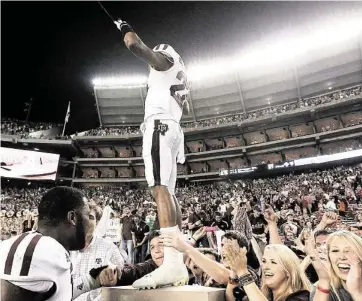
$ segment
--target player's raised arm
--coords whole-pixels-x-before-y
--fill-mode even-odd
[[[155,52],[143,43],[142,41],[134,31],[130,25],[126,22],[119,19],[119,20],[114,22],[118,28],[121,32],[126,46],[133,54],[146,63],[155,69],[159,71],[165,71],[169,69],[173,66],[172,58],[166,58],[166,56],[159,52]]]

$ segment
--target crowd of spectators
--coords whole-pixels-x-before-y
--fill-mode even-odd
[[[118,128],[102,127],[101,126],[96,129],[88,130],[90,131],[85,132],[85,136],[111,136],[109,135],[116,136],[120,136],[132,134],[139,134],[140,132],[140,127],[138,126],[116,127]]]
[[[198,185],[189,185],[177,188],[176,195],[185,213],[192,214],[195,204],[201,204],[205,215],[205,222],[210,223],[214,218],[214,212],[219,211],[224,214],[227,207],[236,202],[249,202],[251,207],[260,206],[261,202],[272,205],[278,211],[292,209],[296,214],[296,219],[305,209],[308,216],[302,216],[311,220],[313,216],[317,219],[319,207],[326,204],[330,200],[334,200],[337,206],[340,198],[345,199],[352,206],[361,202],[362,192],[362,165],[348,167],[340,167],[326,170],[297,174],[292,173],[281,176],[246,180],[216,182],[212,184]],[[155,204],[151,195],[147,188],[130,189],[126,187],[102,186],[98,187],[82,188],[87,197],[103,207],[109,205],[117,212],[122,212],[125,207],[129,207],[131,211],[135,210],[145,218],[144,214],[155,209]],[[14,216],[21,213],[35,210],[40,200],[42,194],[46,191],[47,187],[26,188],[8,187],[4,185],[1,194],[1,206],[2,214]],[[9,231],[3,226],[2,234]],[[302,224],[305,219],[301,219]]]
[[[362,86],[358,86],[356,87],[350,88],[320,96],[300,100],[292,103],[275,106],[272,106],[249,112],[211,118],[194,122],[195,121],[182,123],[182,127],[186,130],[203,127],[208,127],[251,120],[260,119],[303,108],[313,107],[359,95],[362,95]],[[105,136],[110,135],[119,136],[131,134],[140,134],[140,128],[137,126],[126,126],[128,127],[107,128],[99,127],[99,128],[90,130],[84,133],[87,136]]]
[[[6,118],[2,118],[1,121],[1,134],[10,135],[14,135],[19,136],[23,138],[30,138],[29,135],[30,134],[35,132],[48,130],[55,127],[59,127],[63,126],[61,124],[57,124],[41,122],[27,122],[19,120]]]
[[[210,184],[187,185],[177,188],[176,196],[180,203],[182,214],[182,231],[178,234],[160,235],[153,231],[159,229],[156,205],[148,189],[110,186],[81,188],[88,199],[109,214],[111,229],[120,224],[120,235],[113,235],[113,242],[119,249],[126,262],[122,275],[115,283],[101,282],[102,285],[128,285],[161,265],[163,247],[172,246],[187,255],[185,262],[190,274],[190,284],[194,285],[226,288],[225,297],[227,301],[248,300],[320,301],[322,294],[331,296],[331,300],[358,301],[362,295],[362,289],[358,287],[362,271],[358,264],[362,257],[362,164],[350,166],[343,166],[322,170],[286,174],[280,176],[217,182]],[[1,195],[1,240],[37,227],[37,206],[47,187],[16,188],[4,186]],[[162,242],[156,254],[153,246]],[[345,276],[353,270],[357,277]],[[75,264],[78,271],[82,266],[82,262]],[[343,267],[336,257],[343,258]],[[96,212],[98,224],[101,215]],[[342,257],[332,252],[338,252],[343,253]],[[93,256],[92,249],[86,250]],[[310,285],[319,280],[317,285]],[[341,299],[333,299],[335,295]]]

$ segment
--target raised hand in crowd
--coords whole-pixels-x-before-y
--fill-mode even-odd
[[[336,223],[337,222],[339,217],[337,213],[330,211],[326,212],[325,212],[322,218],[321,223],[327,227],[332,225]]]
[[[266,205],[265,208],[264,213],[264,217],[268,224],[272,223],[276,223],[278,218],[277,215],[273,209],[270,205]]]
[[[277,219],[278,219],[277,215],[274,211],[270,205],[265,205],[264,216],[264,217],[268,224],[268,229],[270,236],[270,243],[273,244],[283,244],[283,243],[279,235],[279,230],[277,224]]]
[[[305,249],[310,259],[313,266],[316,271],[318,276],[319,282],[324,287],[329,287],[330,277],[328,269],[329,263],[326,264],[326,263],[322,261],[316,249],[315,243],[313,234],[311,235],[307,241],[306,243],[306,247]]]
[[[240,276],[248,272],[247,265],[247,256],[246,258],[247,251],[245,247],[241,248],[239,246],[237,242],[238,241],[233,240],[225,244],[223,248],[223,256],[231,270],[238,276]]]
[[[345,253],[347,260],[350,264],[350,268],[346,281],[346,285],[349,292],[352,296],[360,296],[361,298],[357,300],[362,300],[362,262],[361,260],[355,252],[351,251]]]

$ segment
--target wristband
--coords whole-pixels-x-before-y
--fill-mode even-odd
[[[129,32],[134,32],[134,31],[130,25],[126,22],[122,22],[120,26],[120,30],[123,37],[123,39],[125,35]]]
[[[318,284],[317,288],[319,291],[325,294],[328,294],[329,295],[330,290],[328,289],[321,288]]]
[[[251,283],[255,282],[254,278],[250,273],[246,273],[248,274],[245,274],[240,277],[239,278],[239,282],[242,287],[243,287]]]

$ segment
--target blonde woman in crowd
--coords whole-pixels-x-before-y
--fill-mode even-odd
[[[315,251],[312,257],[312,262],[314,267],[318,274],[319,280],[315,288],[313,289],[310,300],[313,301],[362,301],[362,238],[348,231],[341,230],[333,233],[329,237],[327,241],[328,266],[325,267]]]
[[[239,277],[239,283],[243,288],[249,300],[252,301],[256,300],[261,301],[308,301],[310,293],[311,285],[305,274],[299,268],[300,262],[297,256],[287,247],[283,245],[270,245],[266,246],[262,261],[262,282],[260,290],[247,270],[246,248],[240,248],[235,242],[224,245],[224,255],[234,273]]]

